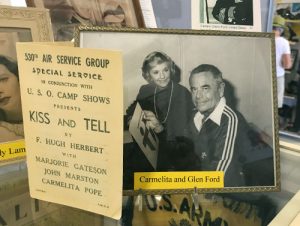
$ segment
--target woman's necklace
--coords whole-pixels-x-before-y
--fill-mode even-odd
[[[173,83],[171,80],[171,92],[170,96],[169,101],[167,112],[165,117],[163,121],[162,119],[162,123],[165,123],[168,117],[168,115],[169,113],[172,100],[173,90]],[[158,115],[156,107],[156,100],[157,86],[155,87],[154,96],[154,106],[155,114],[158,120]]]

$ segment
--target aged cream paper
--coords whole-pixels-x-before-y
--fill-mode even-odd
[[[122,201],[122,171],[123,119],[122,60],[120,52],[114,51],[96,50],[62,46],[55,46],[30,43],[17,43],[17,51],[19,66],[25,136],[30,192],[31,196],[35,198],[78,208],[93,212],[117,219],[121,217]]]
[[[296,217],[295,217],[293,221],[288,225],[290,226],[299,226],[300,224],[300,213],[299,211]]]

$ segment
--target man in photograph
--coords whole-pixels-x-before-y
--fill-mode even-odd
[[[243,25],[253,25],[253,4],[252,0],[217,0],[213,8],[213,9],[212,13],[215,19],[224,24]]]
[[[215,66],[207,64],[202,64],[193,69],[190,75],[189,81],[193,100],[195,107],[195,111],[188,128],[188,137],[193,140],[195,154],[197,155],[201,163],[201,171],[224,171],[224,183],[225,187],[245,186],[245,179],[243,169],[251,145],[247,135],[249,127],[245,119],[239,112],[235,111],[227,105],[224,95],[225,84],[223,80],[221,71]]]

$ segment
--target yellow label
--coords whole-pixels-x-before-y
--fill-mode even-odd
[[[185,172],[136,172],[134,175],[134,190],[143,189],[187,189],[196,187],[199,188],[224,188],[224,171],[211,171],[191,172],[187,171]]]
[[[14,158],[25,157],[26,153],[24,140],[20,140],[16,141],[10,142],[0,144],[0,162],[3,161],[14,159]]]

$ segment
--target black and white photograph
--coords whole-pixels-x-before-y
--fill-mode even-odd
[[[243,25],[253,25],[253,0],[204,0],[206,4],[206,8],[207,20],[208,23],[220,23],[224,24]]]
[[[24,137],[23,121],[20,90],[18,65],[16,51],[16,43],[19,42],[46,41],[53,41],[50,19],[48,12],[44,9],[38,9],[22,8],[6,6],[0,6],[0,88],[0,148],[4,150],[11,144],[20,142],[23,143]],[[12,156],[0,160],[0,163],[15,160],[20,157]],[[26,156],[22,156],[23,160]],[[20,146],[23,147],[24,143]]]
[[[224,171],[224,188],[220,191],[276,191],[279,187],[279,161],[277,117],[277,104],[274,74],[274,36],[266,33],[254,33],[226,32],[150,29],[135,30],[131,29],[109,29],[98,27],[79,27],[75,40],[76,45],[85,48],[103,48],[121,51],[123,55],[124,107],[124,149],[123,190],[133,190],[134,172]]]
[[[192,0],[192,9],[193,15],[192,22],[194,28],[213,29],[227,30],[252,31],[261,31],[260,1],[246,0]]]

